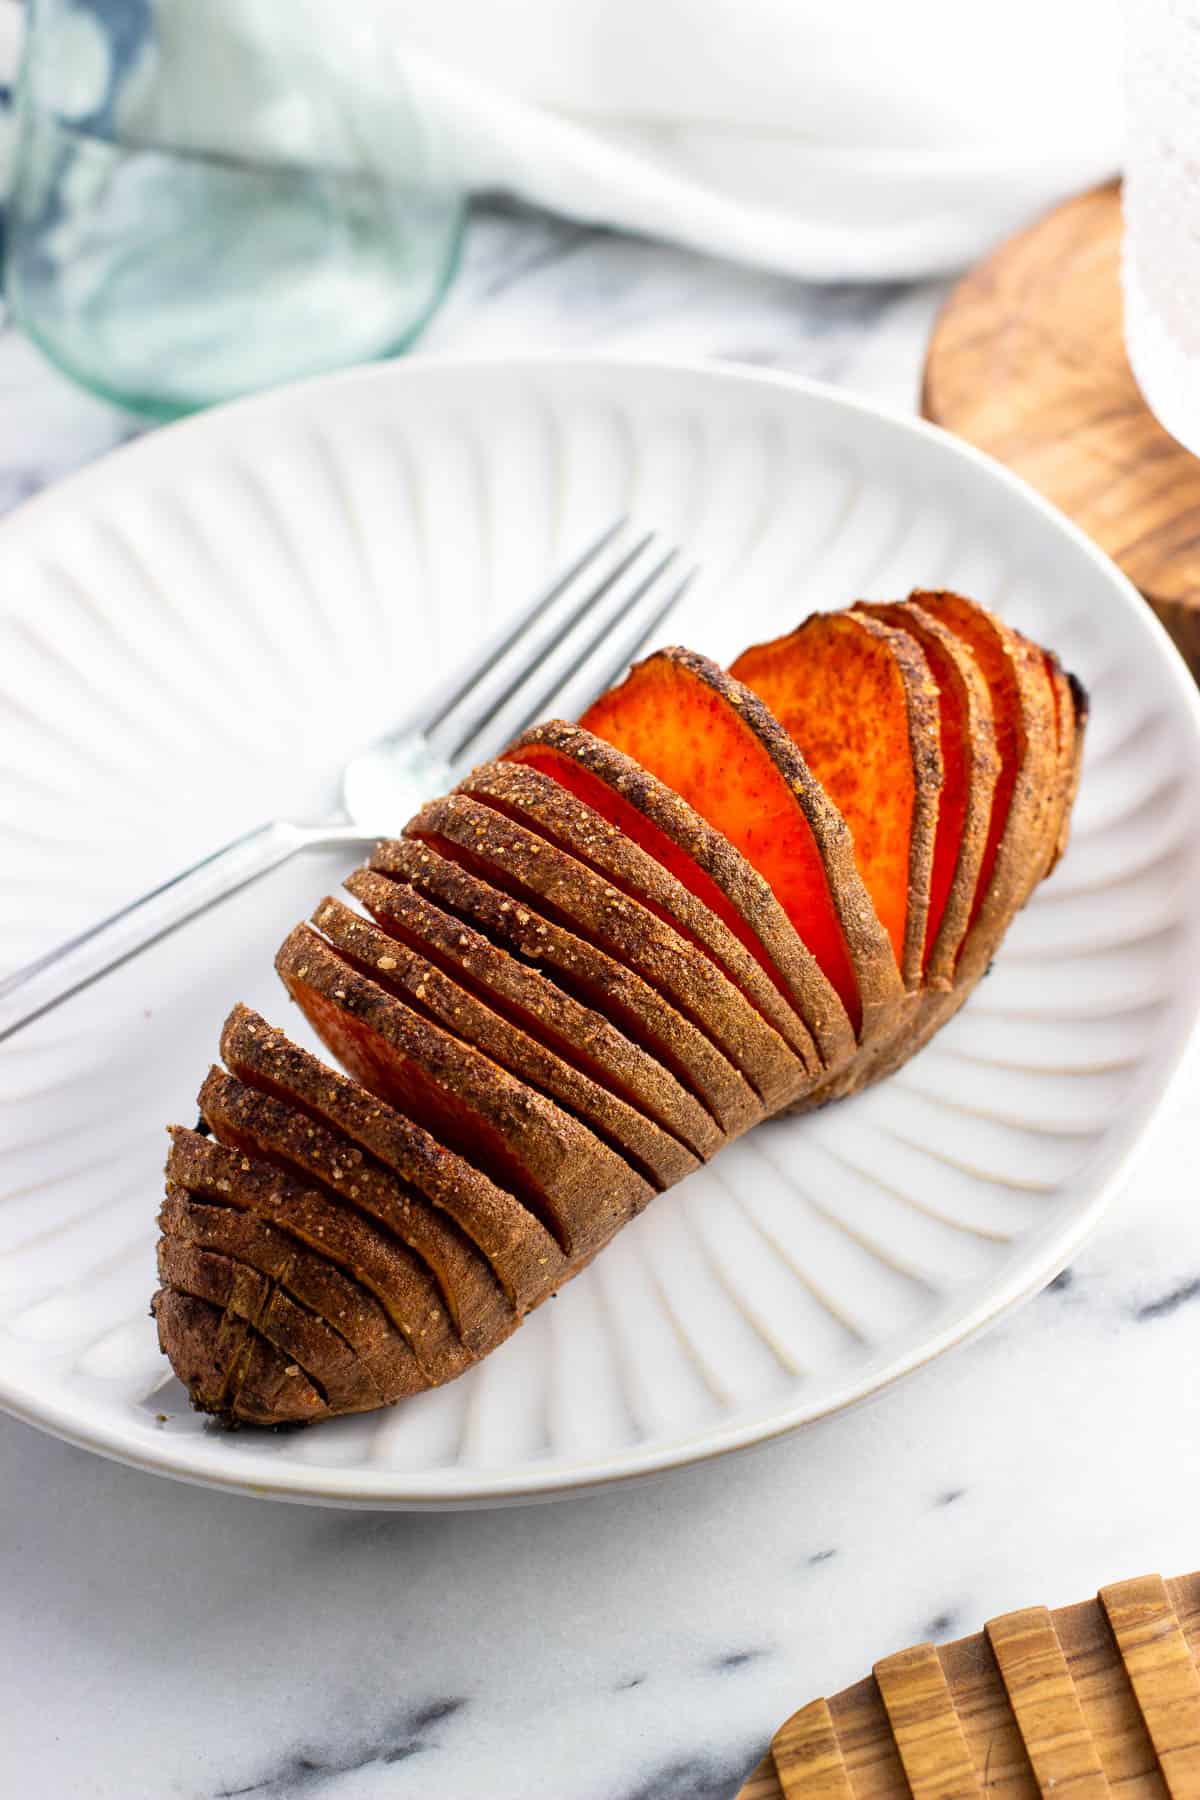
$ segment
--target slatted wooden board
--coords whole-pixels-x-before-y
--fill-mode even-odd
[[[882,1659],[867,1679],[827,1700],[815,1700],[785,1722],[737,1800],[977,1800],[988,1794],[1007,1800],[1069,1795],[1074,1800],[1200,1800],[1200,1572],[1168,1581],[1151,1574],[1101,1589],[1097,1600],[1052,1612],[1036,1606],[992,1620],[981,1633],[938,1648],[925,1644]]]
[[[1165,432],[1143,401],[1125,354],[1120,286],[1121,213],[1118,187],[1110,184],[1072,199],[999,247],[956,285],[935,325],[926,358],[922,404],[926,416],[1006,463],[1061,508],[1118,563],[1152,605],[1200,680],[1200,462]]]

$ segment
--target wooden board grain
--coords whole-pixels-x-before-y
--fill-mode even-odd
[[[877,1662],[873,1675],[827,1700],[812,1701],[780,1727],[767,1754],[742,1788],[737,1800],[961,1800],[984,1795],[997,1800],[1112,1800],[1200,1800],[1200,1573],[1165,1582],[1156,1574],[1104,1588],[1096,1601],[1052,1611],[1036,1606],[995,1619],[980,1634],[940,1647],[924,1644]]]
[[[1200,463],[1160,426],[1141,397],[1124,351],[1120,283],[1121,212],[1118,185],[1108,184],[1069,201],[1001,247],[956,285],[935,325],[927,354],[922,399],[924,415],[1004,462],[1063,510],[1114,559],[1149,601],[1200,680]]]

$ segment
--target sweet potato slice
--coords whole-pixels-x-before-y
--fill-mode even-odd
[[[849,831],[858,872],[889,938],[908,990],[916,990],[922,978],[942,769],[936,685],[919,643],[881,620],[858,612],[813,614],[793,632],[742,652],[729,672],[762,700],[799,748],[810,771],[839,810]]]
[[[456,1333],[437,1286],[425,1265],[395,1238],[319,1190],[291,1176],[277,1166],[180,1127],[172,1127],[166,1180],[197,1198],[244,1209],[292,1235],[309,1250],[323,1256],[375,1297],[407,1340],[428,1383],[437,1383],[453,1378],[472,1362],[476,1352],[466,1347]]]
[[[482,1001],[464,985],[446,974],[439,966],[375,924],[370,923],[331,898],[318,907],[312,921],[330,943],[360,971],[463,1042],[474,1046],[522,1081],[562,1106],[626,1159],[659,1192],[694,1169],[698,1162],[684,1146],[654,1123]],[[386,878],[368,875],[365,882],[388,888]]]
[[[151,1302],[161,1348],[188,1391],[194,1407],[233,1423],[250,1423],[274,1426],[311,1423],[329,1415],[329,1407],[296,1363],[254,1332],[246,1320],[194,1296],[166,1286],[158,1291]]]
[[[186,1241],[262,1272],[325,1321],[351,1346],[365,1375],[381,1396],[375,1404],[384,1405],[427,1386],[408,1343],[370,1293],[325,1260],[267,1221],[236,1208],[197,1201],[180,1188],[169,1187],[158,1219],[163,1237]]]
[[[202,1116],[221,1143],[278,1164],[305,1182],[311,1181],[408,1247],[432,1275],[458,1335],[471,1351],[495,1341],[510,1322],[511,1305],[488,1261],[450,1219],[407,1188],[343,1135],[280,1100],[260,1093],[215,1067],[202,1085],[198,1102]]]
[[[809,948],[841,1000],[863,1045],[894,1030],[904,991],[896,960],[856,867],[852,842],[844,821],[809,770],[795,744],[753,692],[704,658],[678,648],[659,652],[636,666],[622,684],[595,702],[580,725],[612,743],[668,785],[736,847],[768,883],[803,943]]]
[[[924,952],[924,975],[929,987],[945,989],[952,984],[956,957],[969,921],[987,838],[999,762],[995,741],[990,694],[971,650],[940,622],[914,602],[903,604],[864,604],[854,609],[910,634],[922,650],[938,690],[939,730],[943,775],[934,848]]]
[[[821,1073],[821,1061],[810,1033],[760,965],[716,914],[623,830],[538,764],[539,757],[562,761],[539,746],[515,746],[506,760],[476,768],[456,790],[493,807],[592,868],[620,892],[637,900],[705,954],[727,976],[761,1021],[743,1027],[753,1056],[747,1070],[770,1108],[783,1103]]]
[[[566,1263],[559,1246],[540,1220],[516,1198],[399,1112],[295,1044],[249,1008],[239,1004],[230,1012],[221,1037],[221,1054],[228,1068],[244,1083],[292,1105],[315,1121],[333,1126],[451,1218],[487,1259],[511,1302],[521,1312],[546,1297],[564,1276]]]
[[[909,598],[971,649],[990,693],[999,766],[988,833],[969,922],[956,965],[955,982],[972,981],[984,972],[1009,922],[1044,873],[1059,831],[1064,794],[1059,772],[1052,689],[1040,650],[977,604],[953,593],[917,591]]]
[[[542,1219],[573,1263],[592,1252],[651,1197],[653,1190],[629,1165],[583,1125],[468,1045],[464,1045],[353,968],[307,926],[293,930],[275,959],[281,979],[321,1037],[348,1070],[371,1091],[415,1116],[440,1140],[513,1191]]]
[[[811,952],[803,944],[765,880],[725,836],[654,775],[609,742],[576,725],[554,720],[527,731],[504,755],[547,776],[613,827],[612,844],[623,844],[660,864],[680,898],[655,896],[665,915],[709,954],[803,1057],[809,1040],[815,1045],[823,1071],[842,1064],[854,1054],[856,1039],[847,1012]],[[600,861],[596,852],[596,866],[623,888],[619,853]]]
[[[733,1031],[725,1010],[734,991],[717,969],[668,926],[635,901],[621,895],[593,871],[540,838],[467,797],[457,795],[430,803],[405,827],[407,836],[451,847],[453,854],[491,883],[588,940],[642,979],[696,1027],[708,1052],[688,1065],[691,1081],[728,1136],[737,1135],[764,1116],[763,1104],[727,1053],[721,1040]]]
[[[652,1118],[706,1161],[725,1140],[713,1116],[676,1074],[710,1049],[695,1028],[652,992],[647,984],[587,942],[511,900],[510,896],[419,840],[400,839],[379,844],[371,859],[370,869],[392,879],[400,905],[401,883],[462,922],[469,949],[473,929],[544,986],[533,998],[579,1044],[585,1044],[600,1067]],[[578,1012],[552,1014],[555,993]]]

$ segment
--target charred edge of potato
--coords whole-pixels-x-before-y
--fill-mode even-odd
[[[1088,711],[1087,695],[1077,678],[1065,671],[1056,655],[1049,651],[1042,651],[1043,663],[1054,694],[1061,806],[1057,829],[1053,835],[1045,874],[1050,875],[1067,849],[1072,812],[1082,771],[1082,759]]]
[[[249,1424],[283,1430],[329,1416],[327,1406],[300,1368],[253,1330],[245,1320],[230,1315],[209,1302],[168,1286],[159,1289],[152,1303],[160,1347],[188,1392],[193,1407],[230,1426]]]
[[[372,1294],[323,1257],[306,1248],[299,1240],[252,1212],[195,1198],[180,1187],[169,1185],[158,1219],[163,1237],[186,1241],[260,1271],[329,1325],[352,1349],[366,1380],[374,1386],[380,1406],[425,1388],[426,1382],[407,1341]]]
[[[360,1362],[347,1342],[324,1320],[307,1309],[272,1278],[222,1252],[181,1236],[165,1235],[159,1242],[159,1273],[165,1287],[205,1300],[228,1316],[239,1317],[304,1374],[328,1413],[338,1414],[375,1409],[387,1400],[376,1385],[372,1371]],[[229,1402],[236,1413],[239,1399],[232,1394]]]

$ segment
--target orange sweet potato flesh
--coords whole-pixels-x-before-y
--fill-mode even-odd
[[[890,1024],[900,985],[895,963],[856,870],[846,826],[777,722],[746,687],[694,653],[671,648],[638,663],[624,683],[601,697],[581,719],[580,726],[625,752],[670,787],[737,848],[769,884],[788,918],[832,985],[857,1031]]]
[[[920,984],[929,904],[935,828],[942,777],[936,691],[925,657],[916,642],[878,619],[854,613],[814,614],[792,633],[742,652],[729,673],[753,689],[796,742],[810,769],[839,809],[851,833],[857,866],[910,989]]]

